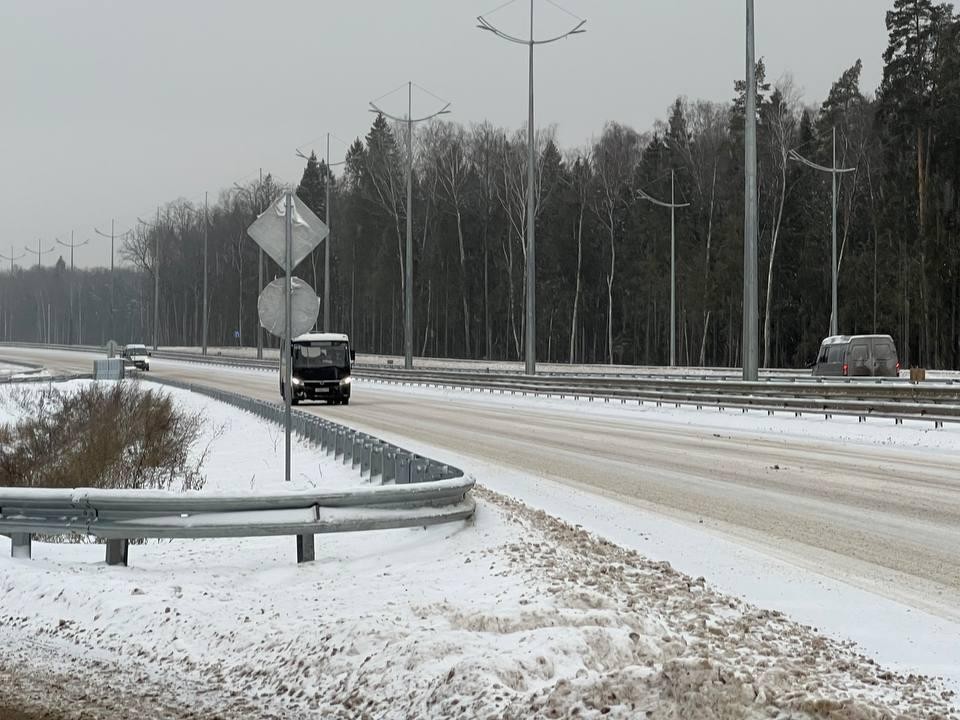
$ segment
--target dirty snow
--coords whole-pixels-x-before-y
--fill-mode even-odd
[[[33,561],[10,560],[8,539],[0,538],[0,677],[6,703],[42,698],[46,707],[96,707],[90,718],[133,711],[142,717],[373,718],[445,717],[516,718],[572,716],[629,718],[786,717],[874,718],[895,716],[942,717],[951,714],[950,693],[933,680],[888,672],[846,644],[713,589],[710,585],[482,487],[475,521],[420,529],[320,536],[315,564],[295,565],[293,538],[156,542],[130,547],[131,568],[105,567],[99,546],[35,544]],[[208,488],[241,490],[279,477],[282,448],[269,424],[190,393],[170,391],[185,407],[203,409],[229,429],[209,435]],[[297,443],[298,476],[304,483],[351,480],[316,451]]]

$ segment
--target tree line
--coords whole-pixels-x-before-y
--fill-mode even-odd
[[[922,0],[896,0],[885,16],[889,37],[881,86],[873,93],[861,87],[861,60],[841,72],[820,105],[806,105],[789,77],[767,79],[763,60],[757,65],[761,358],[763,366],[806,367],[830,327],[832,179],[792,159],[791,150],[822,166],[841,166],[854,171],[838,176],[839,329],[844,334],[881,332],[894,335],[903,363],[960,369],[960,19],[951,4]],[[644,196],[689,204],[676,212],[678,363],[685,365],[737,366],[741,359],[745,83],[738,81],[728,103],[678,98],[654,127],[642,131],[610,121],[590,144],[575,148],[559,148],[554,127],[536,133],[537,358],[558,362],[665,364],[670,352],[670,213]],[[259,252],[244,231],[259,212],[286,189],[269,176],[221,194],[207,211],[181,199],[161,207],[154,222],[139,225],[123,239],[124,267],[112,278],[102,269],[68,272],[63,265],[4,273],[0,328],[5,339],[92,342],[151,339],[154,271],[160,273],[159,341],[164,345],[201,344],[204,231],[209,245],[209,344],[256,344]],[[413,186],[415,352],[425,356],[519,359],[523,356],[527,134],[491,125],[434,121],[414,131]],[[406,128],[378,116],[364,136],[353,142],[337,175],[313,155],[295,192],[323,219],[327,184],[331,183],[332,329],[349,333],[358,351],[399,354],[403,344],[403,272],[406,214]],[[296,271],[322,295],[322,244]],[[265,258],[264,284],[280,272]]]

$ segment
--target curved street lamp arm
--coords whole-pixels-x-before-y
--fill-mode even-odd
[[[790,159],[801,163],[811,168],[822,172],[833,173],[848,173],[856,171],[857,167],[851,168],[832,168],[820,165],[809,160],[795,151],[796,150],[791,150],[789,154]]]
[[[488,31],[501,38],[510,42],[523,45],[543,45],[552,43],[568,37],[575,34],[580,34],[586,32],[582,27],[586,24],[586,20],[581,20],[575,27],[568,31],[557,36],[541,40],[524,39],[514,36],[508,34],[494,26],[482,16],[478,16],[478,28],[484,30]]]
[[[302,150],[298,148],[295,148],[295,152],[296,156],[309,161],[310,158],[304,154]],[[328,164],[328,167],[335,167],[345,165],[346,160]]]
[[[441,115],[450,113],[449,107],[452,103],[447,103],[442,109],[432,114],[419,118],[410,119],[403,117],[398,117],[384,111],[371,101],[370,104],[371,108],[370,112],[376,112],[391,120],[405,123],[409,122],[415,124],[429,120]]]
[[[691,203],[683,203],[679,204],[673,203],[668,203],[657,199],[649,195],[643,190],[638,188],[636,192],[640,198],[655,205],[666,208],[679,209],[689,207]]]
[[[57,239],[56,242],[61,245],[65,247],[69,247],[74,248],[80,247],[89,243],[89,238],[83,241],[78,243],[67,242]]]

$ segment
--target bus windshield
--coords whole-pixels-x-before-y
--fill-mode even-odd
[[[343,343],[312,343],[310,344],[298,344],[293,346],[294,365],[298,367],[347,367],[347,346]]]

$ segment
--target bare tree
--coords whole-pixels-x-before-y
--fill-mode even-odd
[[[608,363],[614,364],[613,323],[613,290],[616,268],[616,240],[621,222],[620,211],[625,209],[630,199],[630,189],[635,168],[641,157],[641,138],[634,130],[616,123],[607,123],[600,139],[593,147],[592,156],[595,189],[592,199],[592,209],[608,234],[610,254],[610,264],[606,279],[608,304],[607,327]]]
[[[771,342],[773,279],[778,240],[780,235],[786,201],[791,189],[788,179],[789,154],[795,143],[798,125],[797,108],[799,104],[799,95],[790,76],[786,76],[777,85],[766,108],[764,137],[775,177],[774,184],[775,199],[771,209],[773,216],[770,223],[771,235],[764,317],[764,348],[763,367],[770,367],[770,352]]]

